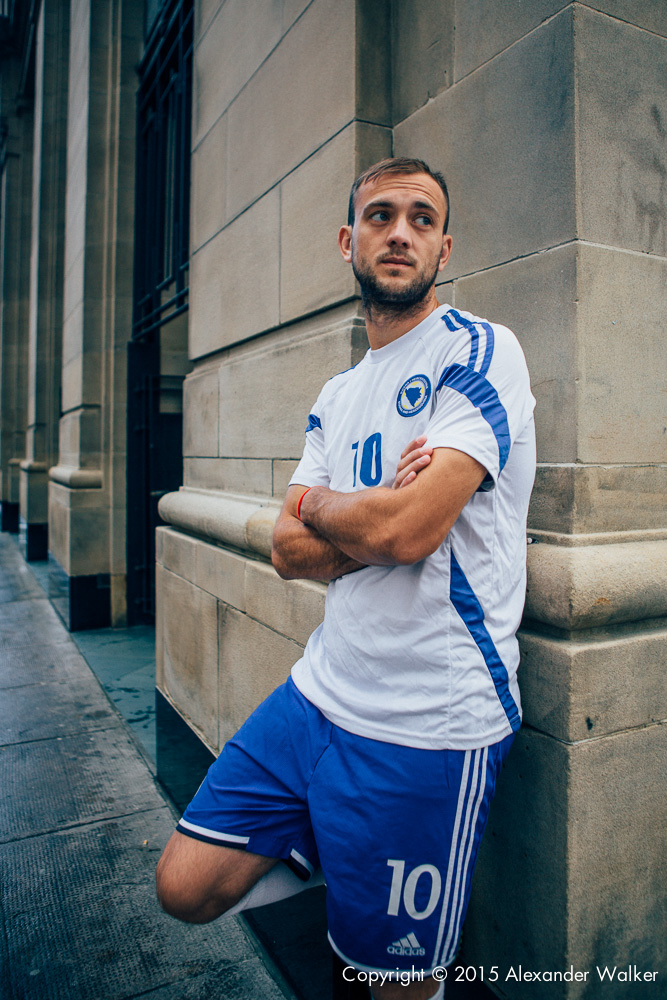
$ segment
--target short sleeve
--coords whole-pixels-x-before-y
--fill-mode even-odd
[[[318,485],[329,486],[330,479],[325,458],[324,433],[320,416],[316,408],[309,416],[305,434],[306,438],[302,458],[290,481],[290,486],[297,484],[309,487]]]
[[[447,365],[440,374],[436,388],[436,403],[426,431],[428,446],[453,448],[468,454],[479,462],[488,472],[480,487],[483,492],[493,489],[508,459],[513,440],[531,417],[534,404],[523,353],[514,335],[504,328],[496,328],[496,344],[491,365],[485,375],[466,364],[455,363]]]

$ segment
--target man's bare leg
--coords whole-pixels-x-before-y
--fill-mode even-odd
[[[430,976],[423,981],[414,979],[410,984],[406,985],[399,982],[388,982],[382,985],[374,984],[372,988],[372,995],[375,1000],[429,1000],[437,995],[441,984],[436,982]]]
[[[157,894],[161,906],[166,912],[183,921],[194,923],[207,923],[220,916],[232,907],[277,863],[277,859],[194,839],[176,831],[172,835],[157,866],[156,877]]]

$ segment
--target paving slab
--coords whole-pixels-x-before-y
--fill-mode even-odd
[[[8,647],[0,649],[0,690],[34,684],[51,683],[57,680],[63,683],[71,683],[82,676],[81,656],[69,638],[64,634],[58,641],[42,645],[36,644]]]
[[[102,666],[111,651],[123,669],[110,684],[118,689],[105,693],[10,538],[0,532],[0,887],[0,1000],[129,1000],[138,996],[166,1000],[279,1000],[292,997],[242,918],[229,918],[204,926],[184,925],[161,912],[154,891],[155,864],[175,825],[175,807],[165,799],[141,750],[108,696],[128,699],[140,707],[129,714],[136,719],[145,711],[147,664],[151,653],[149,640],[122,645],[113,634],[88,639],[89,646],[99,648]]]
[[[23,600],[0,604],[0,652],[8,648],[43,644],[47,642],[60,642],[67,634],[61,620],[46,597],[42,594],[41,599]]]
[[[116,727],[97,732],[6,746],[0,751],[0,786],[3,790],[3,808],[0,814],[0,842],[39,834],[75,824],[119,816],[141,810],[160,807],[164,804],[152,776],[132,739],[123,728]]]
[[[265,997],[269,1000],[284,1000],[284,996],[268,975],[240,922],[230,918],[204,927],[181,924],[160,911],[154,892],[154,865],[174,825],[170,810],[165,806],[154,810],[0,846],[0,866],[4,872],[2,909],[10,954],[8,996],[23,1000],[119,1000],[148,993],[157,997],[228,998]]]
[[[38,682],[36,692],[33,684],[13,687],[4,690],[0,699],[0,744],[17,743],[71,735],[103,728],[122,726],[122,721],[103,693],[94,677],[89,672],[66,681]]]

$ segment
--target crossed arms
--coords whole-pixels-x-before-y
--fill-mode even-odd
[[[443,541],[465,505],[481,483],[486,473],[484,467],[469,455],[451,448],[427,448],[423,437],[411,442],[403,452],[392,488],[378,487],[354,493],[339,493],[324,487],[314,487],[304,497],[300,508],[301,521],[296,515],[297,503],[304,491],[304,486],[294,485],[289,488],[273,534],[272,563],[283,579],[310,579],[331,580],[368,565],[391,565],[416,563],[435,551]]]

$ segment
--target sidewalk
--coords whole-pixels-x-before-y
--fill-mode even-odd
[[[268,960],[240,919],[233,918],[202,927],[182,925],[160,912],[154,893],[154,865],[174,826],[174,812],[158,787],[148,762],[22,558],[12,537],[0,533],[0,885],[0,1000],[126,1000],[139,996],[152,1000],[283,1000],[293,994],[267,970]]]

